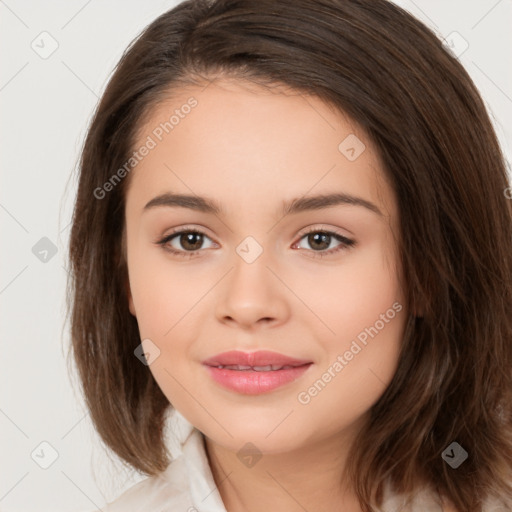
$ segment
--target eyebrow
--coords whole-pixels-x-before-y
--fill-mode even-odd
[[[334,193],[306,197],[296,198],[283,204],[281,214],[285,216],[307,211],[319,210],[339,205],[350,205],[363,207],[380,216],[384,216],[381,210],[373,203],[360,197],[345,193]],[[190,195],[169,193],[165,193],[152,198],[144,207],[143,212],[150,210],[157,207],[178,207],[190,209],[205,213],[209,213],[219,215],[223,213],[221,206],[211,199],[194,195]]]

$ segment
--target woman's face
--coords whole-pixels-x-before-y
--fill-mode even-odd
[[[202,88],[190,86],[176,91],[172,99],[158,105],[141,131],[135,149],[139,152],[126,199],[126,252],[129,276],[129,310],[136,316],[150,370],[171,404],[212,441],[236,452],[250,440],[263,453],[285,452],[358,429],[370,407],[379,399],[395,372],[407,313],[399,280],[398,256],[393,234],[398,228],[396,201],[370,140],[360,128],[317,98],[301,95],[282,88],[270,92],[245,82],[221,80]],[[221,360],[217,355],[236,350],[246,354],[268,350],[275,354],[269,359]],[[294,359],[281,361],[275,353]],[[178,201],[172,195],[189,196]]]

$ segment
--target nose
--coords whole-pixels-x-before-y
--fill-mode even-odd
[[[215,311],[217,319],[223,323],[232,324],[247,330],[255,329],[258,325],[278,326],[288,319],[290,312],[286,287],[276,274],[278,274],[264,252],[256,260],[250,263],[236,254],[233,261],[233,268],[225,278],[216,302]]]

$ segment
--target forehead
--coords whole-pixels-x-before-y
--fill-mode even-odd
[[[312,193],[324,193],[334,190],[361,195],[380,205],[381,209],[391,215],[393,208],[393,194],[385,179],[378,155],[365,131],[341,111],[329,105],[316,96],[306,95],[281,85],[269,90],[256,84],[235,80],[224,80],[207,83],[203,86],[192,85],[172,90],[168,98],[156,105],[147,115],[139,130],[135,150],[149,142],[152,148],[136,167],[131,176],[129,195],[148,200],[160,193],[172,191],[218,197],[220,202],[238,202],[238,207],[248,206],[246,199],[253,197],[260,206],[271,202]]]

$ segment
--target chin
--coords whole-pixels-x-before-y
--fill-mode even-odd
[[[268,454],[288,452],[300,447],[310,436],[306,431],[305,425],[301,424],[300,431],[296,432],[290,430],[290,426],[286,420],[280,424],[283,419],[278,419],[274,416],[265,421],[256,421],[253,419],[250,423],[242,421],[239,419],[226,418],[222,423],[222,427],[212,423],[208,419],[208,426],[203,429],[199,424],[197,428],[215,443],[222,446],[230,451],[237,452],[248,443],[252,443],[260,452]]]

